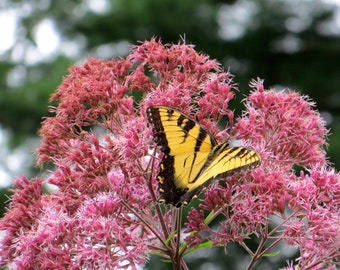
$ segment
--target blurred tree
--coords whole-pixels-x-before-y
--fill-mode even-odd
[[[303,92],[317,102],[318,109],[323,112],[331,132],[329,154],[330,160],[339,166],[340,138],[340,69],[338,65],[340,58],[340,26],[335,24],[335,16],[340,7],[316,0],[304,1],[262,0],[258,1],[244,0],[221,1],[217,0],[190,0],[184,1],[162,0],[111,0],[89,1],[7,0],[0,4],[0,17],[15,16],[15,38],[11,46],[0,52],[0,126],[10,131],[10,147],[16,147],[22,144],[27,136],[35,136],[43,116],[48,115],[48,97],[56,88],[71,65],[90,55],[100,58],[109,58],[127,54],[131,44],[156,36],[161,38],[164,42],[177,42],[183,37],[187,43],[195,44],[197,49],[217,59],[236,76],[235,82],[239,83],[240,92],[247,92],[249,79],[259,77],[265,79],[266,86],[289,87]],[[39,29],[47,25],[55,32],[56,40],[43,35],[52,52],[45,55],[41,53],[41,40],[39,40]],[[237,111],[241,110],[237,102],[233,102]],[[220,266],[226,265],[222,260]],[[238,94],[239,99],[243,96]]]

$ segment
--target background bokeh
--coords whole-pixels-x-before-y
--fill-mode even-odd
[[[48,115],[48,98],[61,82],[71,65],[80,64],[90,56],[105,59],[127,55],[132,45],[152,37],[159,37],[165,42],[177,43],[182,40],[189,44],[195,44],[197,50],[206,53],[220,62],[235,75],[235,81],[239,86],[238,98],[231,103],[239,113],[242,109],[240,102],[249,91],[248,83],[253,78],[264,78],[266,88],[274,87],[278,89],[290,88],[307,95],[316,102],[317,109],[321,112],[331,133],[327,150],[329,159],[338,169],[340,162],[340,52],[340,5],[336,1],[302,0],[243,0],[231,1],[209,0],[187,0],[183,1],[165,0],[112,0],[80,1],[22,0],[14,1],[1,0],[0,5],[0,214],[3,215],[4,205],[8,201],[9,187],[17,175],[37,176],[42,173],[34,166],[35,159],[33,151],[39,144],[38,130],[43,117]],[[198,252],[189,257],[190,269],[230,269],[243,269],[242,262],[243,254],[232,246],[225,249],[212,249],[207,252]],[[284,265],[285,255],[276,256],[266,260],[256,269],[274,269]],[[156,260],[152,260],[146,269],[165,269],[164,264]]]

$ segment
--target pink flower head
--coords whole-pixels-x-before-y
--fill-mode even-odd
[[[55,116],[44,119],[41,130],[42,142],[37,150],[39,166],[49,161],[55,167],[44,180],[29,181],[24,177],[15,182],[16,188],[8,211],[0,223],[0,229],[6,233],[0,241],[0,264],[20,269],[103,269],[126,268],[135,269],[146,262],[152,252],[172,261],[175,269],[186,268],[183,255],[202,245],[226,245],[231,242],[238,242],[251,255],[253,263],[266,253],[264,244],[255,253],[247,246],[245,240],[254,236],[275,241],[285,240],[292,245],[299,245],[301,258],[297,262],[300,266],[317,267],[324,261],[330,268],[337,262],[333,259],[339,256],[339,175],[327,168],[324,146],[327,133],[322,120],[310,101],[296,93],[265,90],[261,81],[252,82],[253,91],[246,101],[246,110],[234,126],[234,113],[229,107],[229,101],[234,98],[233,75],[223,71],[218,62],[195,51],[193,46],[184,44],[170,45],[152,39],[134,47],[125,59],[104,61],[92,58],[80,66],[71,68],[68,75],[51,98],[58,105],[51,109]],[[161,154],[153,141],[153,135],[145,116],[146,108],[153,105],[163,105],[177,109],[195,120],[220,143],[234,137],[261,154],[263,162],[260,168],[215,182],[207,188],[199,209],[191,208],[188,215],[185,230],[181,230],[181,210],[158,204],[157,175]],[[231,135],[217,126],[223,117],[227,118]],[[291,168],[295,164],[305,167],[307,172],[297,177]],[[282,219],[282,223],[269,232],[272,216]],[[54,186],[54,191],[42,194],[42,185]],[[134,103],[134,95],[143,97],[138,107]],[[287,205],[292,214],[286,215]],[[186,237],[181,237],[181,232],[187,233]],[[212,223],[218,216],[219,222]]]
[[[290,91],[286,92],[277,92],[273,90],[265,91],[261,80],[257,81],[253,81],[251,85],[254,89],[250,95],[246,100],[246,109],[245,114],[238,122],[234,131],[241,138],[247,139],[256,142],[264,159],[268,161],[277,161],[281,163],[281,168],[285,163],[289,171],[294,164],[310,167],[316,164],[325,164],[326,162],[324,146],[326,145],[327,130],[324,122],[319,113],[313,109],[314,105],[307,97],[300,96],[298,93]]]
[[[160,243],[165,244],[168,233],[160,233],[160,224],[170,224],[170,213],[161,214],[155,211],[157,196],[155,175],[157,159],[154,163],[149,152],[152,141],[152,133],[147,124],[144,113],[146,107],[155,104],[175,107],[197,119],[214,134],[226,137],[225,133],[220,133],[216,125],[223,115],[232,115],[227,107],[229,100],[233,98],[232,75],[223,72],[219,64],[205,55],[197,53],[192,46],[183,44],[173,45],[165,45],[153,39],[133,48],[129,56],[124,59],[104,61],[91,58],[81,66],[71,68],[69,73],[50,100],[57,101],[57,106],[51,109],[55,115],[44,120],[40,133],[42,137],[42,143],[38,150],[38,164],[42,165],[47,161],[53,163],[55,169],[44,182],[54,185],[57,190],[51,194],[41,195],[41,181],[36,181],[31,184],[26,179],[16,191],[9,211],[1,222],[1,229],[6,230],[6,237],[1,241],[2,263],[12,263],[18,267],[26,268],[36,264],[40,269],[50,269],[54,257],[61,258],[56,265],[61,269],[73,269],[76,265],[85,268],[96,268],[133,267],[145,263],[149,248],[159,248]],[[134,107],[132,94],[139,92],[145,96],[140,105],[140,110]],[[30,199],[26,199],[19,197],[25,192],[30,195]],[[16,201],[20,199],[24,201],[24,205]],[[39,195],[35,190],[40,186]]]

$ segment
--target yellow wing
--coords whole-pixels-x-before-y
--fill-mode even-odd
[[[196,122],[174,109],[162,106],[152,106],[147,109],[147,117],[153,129],[155,142],[162,148],[163,156],[157,178],[159,182],[159,191],[161,195],[160,201],[172,204],[178,207],[182,204],[186,204],[205,187],[209,185],[211,181],[218,177],[225,177],[244,170],[259,167],[261,160],[260,156],[254,151],[241,147],[229,147],[228,142],[216,144],[215,139]]]

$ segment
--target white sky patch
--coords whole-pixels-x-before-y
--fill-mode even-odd
[[[19,147],[13,151],[6,157],[5,164],[9,171],[16,173],[16,172],[20,173],[24,166],[25,167],[27,166],[23,165],[28,162],[26,161],[32,157],[32,161],[34,158],[30,152],[31,151],[26,151],[29,150],[24,148],[26,147]]]
[[[249,26],[255,24],[253,19],[256,13],[258,12],[256,3],[249,1],[238,1],[231,5],[226,4],[221,6],[218,12],[217,17],[217,21],[219,25],[219,37],[224,40],[235,40],[243,37]]]
[[[15,11],[13,10],[3,10],[5,11],[0,11],[0,34],[1,38],[0,45],[0,54],[1,54],[8,50],[14,45],[15,39],[15,33],[17,26],[17,18],[18,18]]]
[[[60,44],[60,37],[56,30],[55,23],[50,19],[44,19],[35,27],[34,32],[34,37],[37,44],[38,50],[39,52],[45,56],[51,55],[52,54],[56,52]]]
[[[110,9],[109,4],[107,0],[97,0],[95,1],[91,0],[87,0],[86,3],[88,5],[89,9],[95,13],[99,14],[103,14],[107,12]]]
[[[1,159],[0,168],[0,188],[7,188],[11,183],[11,176],[8,171],[8,170],[3,163],[9,153],[8,146],[7,148],[8,140],[8,133],[0,127],[0,161]]]
[[[340,0],[322,0],[323,3],[333,4],[337,4],[340,8]]]
[[[63,40],[62,45],[59,49],[61,54],[62,54],[69,58],[78,58],[81,56],[81,52],[82,52],[86,44],[86,37],[85,37],[81,35],[77,35],[79,36],[74,36],[73,35],[72,40]]]
[[[334,10],[334,14],[333,17],[330,21],[322,23],[318,28],[319,32],[325,35],[334,36],[339,36],[340,34],[340,0],[323,0],[323,2],[331,4],[336,4],[337,6],[338,7]]]
[[[99,58],[110,59],[113,57],[118,57],[116,56],[122,57],[126,56],[129,52],[131,45],[128,41],[124,40],[121,40],[121,41],[104,44],[97,47],[93,52],[94,56]]]
[[[218,34],[221,39],[230,41],[242,38],[249,28],[258,26],[256,20],[254,19],[260,11],[259,6],[256,2],[249,0],[239,0],[231,5],[227,4],[221,5],[216,18],[219,28]],[[328,0],[314,1],[308,0],[297,2],[299,5],[295,4],[296,0],[291,0],[286,2],[287,8],[295,13],[295,17],[287,18],[286,26],[288,30],[294,33],[298,33],[310,26],[315,15],[323,11],[316,8],[321,7],[322,3],[335,5],[334,14],[333,18],[330,19],[319,26],[319,31],[321,35],[331,35],[335,36],[340,35],[340,0]],[[287,50],[293,51],[299,50],[296,41],[293,45],[292,40],[288,40],[291,47]],[[320,6],[312,5],[307,4],[318,3]],[[271,0],[274,2],[278,0]]]
[[[23,144],[13,150],[8,148],[9,140],[11,133],[7,131],[0,126],[0,184],[0,188],[8,188],[13,182],[17,176],[24,175],[34,163],[35,159],[32,153],[34,149],[36,149],[40,142],[40,139],[35,137],[27,138]]]
[[[0,187],[1,189],[6,188],[8,188],[9,187],[13,180],[9,174],[4,170],[3,171],[0,167]]]
[[[25,66],[23,65],[17,65],[8,72],[6,77],[8,86],[13,88],[18,87],[24,83],[27,77],[27,70]]]

